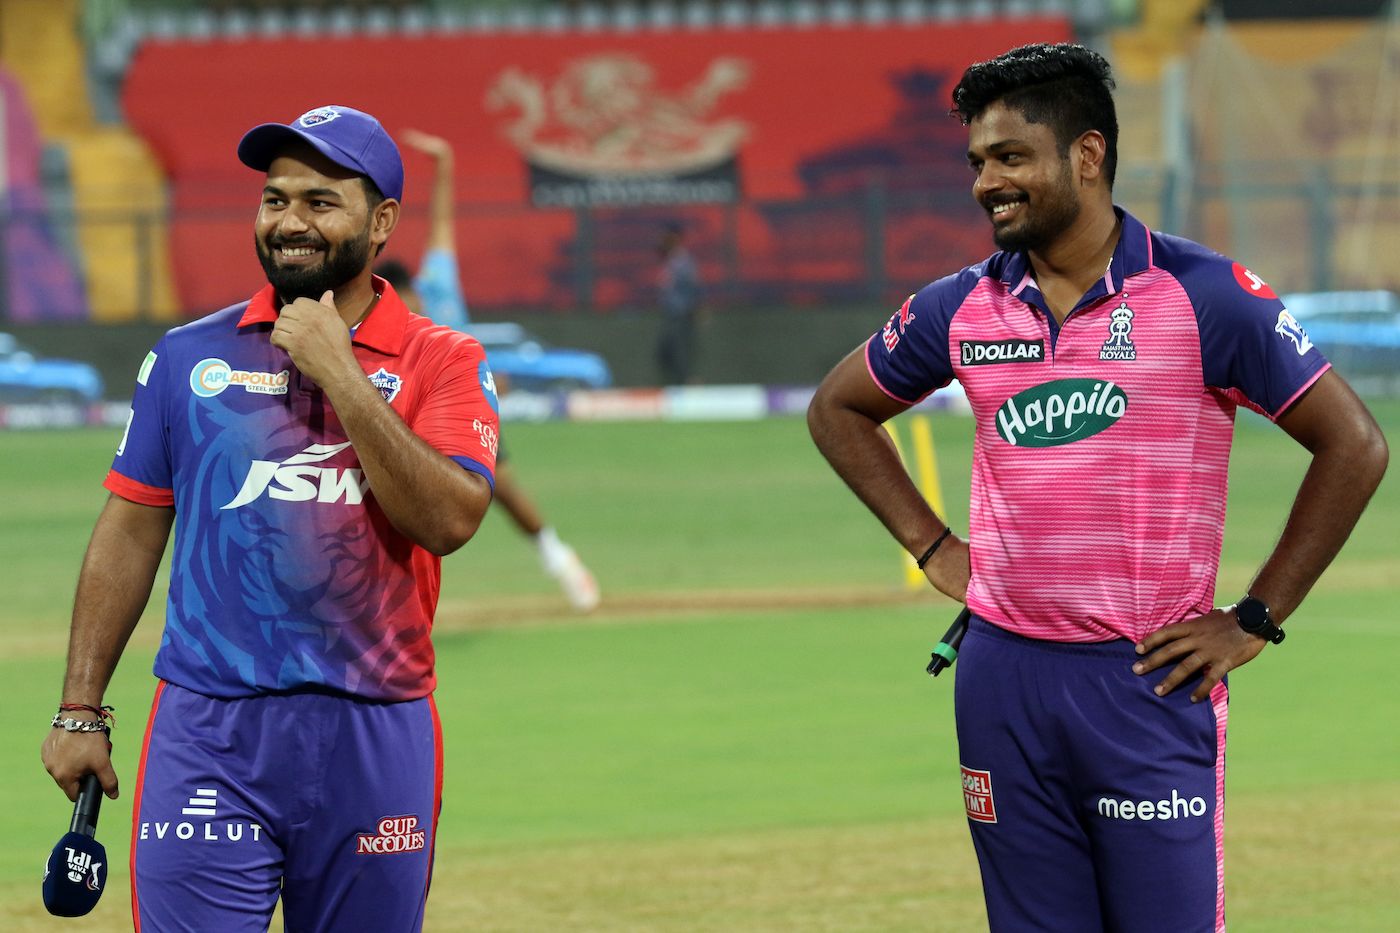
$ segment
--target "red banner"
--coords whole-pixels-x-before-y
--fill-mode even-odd
[[[474,307],[606,307],[649,302],[656,232],[665,218],[684,218],[708,280],[727,282],[754,299],[820,300],[868,286],[872,273],[901,281],[910,263],[927,264],[925,278],[949,266],[949,256],[984,254],[990,241],[985,220],[970,205],[965,129],[947,115],[949,91],[967,65],[1025,42],[1067,40],[1069,22],[1055,17],[904,26],[719,29],[661,33],[475,34],[145,44],[132,65],[125,88],[125,112],[169,172],[173,201],[172,248],[179,293],[190,312],[199,314],[250,295],[262,278],[249,239],[262,179],[238,163],[234,151],[242,132],[261,121],[287,122],[318,105],[343,104],[375,113],[393,134],[409,126],[448,138],[456,147],[458,238],[467,297]],[[412,263],[424,243],[430,165],[425,157],[406,151],[406,216],[388,251]]]

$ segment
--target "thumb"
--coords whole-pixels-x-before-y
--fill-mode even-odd
[[[320,303],[327,306],[333,310],[336,310],[333,290],[328,289],[323,294],[319,300]]]
[[[119,795],[119,780],[110,760],[96,773],[106,796],[111,799],[117,799]]]

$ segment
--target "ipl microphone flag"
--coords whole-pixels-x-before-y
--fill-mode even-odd
[[[69,830],[57,843],[47,861],[43,883],[43,901],[49,913],[58,916],[73,917],[86,915],[93,909],[101,895],[107,878],[107,860],[104,847],[94,838],[102,797],[102,789],[96,774],[88,774],[82,779]]]

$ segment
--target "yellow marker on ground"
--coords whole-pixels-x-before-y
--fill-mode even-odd
[[[915,462],[912,470],[903,447],[898,429],[892,420],[883,424],[891,438],[901,459],[922,495],[938,515],[946,520],[947,516],[941,485],[939,481],[935,448],[929,420],[926,415],[918,414],[910,418],[910,437]],[[906,588],[916,590],[928,585],[925,575],[917,566],[915,558],[900,548]]]

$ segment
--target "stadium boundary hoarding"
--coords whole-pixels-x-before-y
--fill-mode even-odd
[[[336,102],[376,113],[393,134],[412,126],[445,136],[456,148],[458,238],[469,300],[477,307],[621,307],[651,304],[657,233],[668,219],[688,225],[708,281],[758,296],[801,284],[810,300],[830,300],[836,287],[865,289],[872,280],[909,281],[930,254],[974,260],[985,247],[985,225],[966,195],[965,131],[947,115],[949,90],[967,64],[1021,42],[1069,39],[1069,20],[1055,17],[873,26],[755,27],[667,32],[483,33],[146,42],[133,60],[124,91],[125,111],[163,164],[171,183],[173,265],[183,306],[196,314],[242,299],[259,272],[246,231],[259,181],[232,156],[241,133],[259,121],[292,119],[310,108]],[[424,244],[431,165],[409,153],[406,216],[389,252],[416,258]],[[258,75],[293,60],[299,77],[273,100]],[[930,211],[927,190],[946,188],[951,204]],[[900,198],[915,185],[925,195]]]

